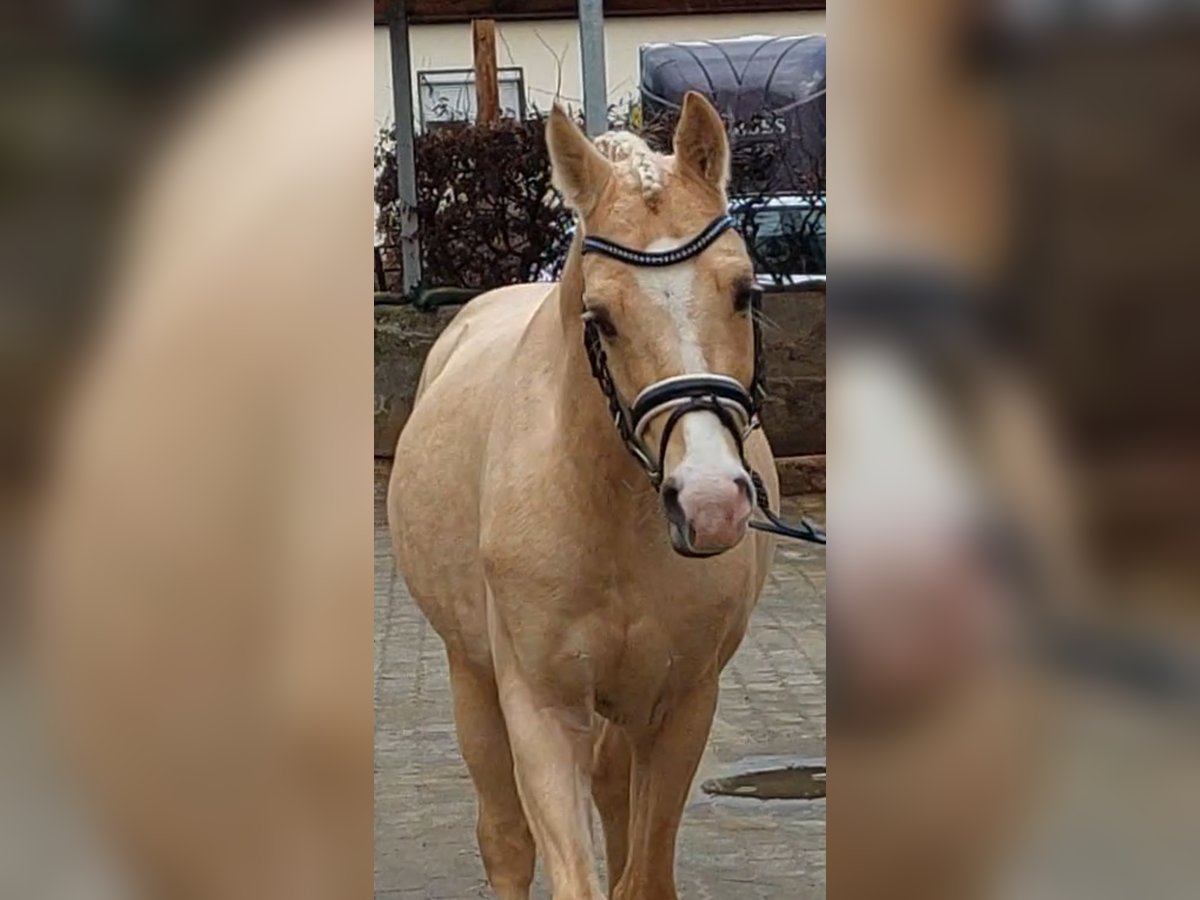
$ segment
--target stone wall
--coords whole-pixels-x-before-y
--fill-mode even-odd
[[[825,294],[818,292],[773,292],[766,295],[763,308],[768,397],[762,416],[777,457],[812,456],[825,453]],[[413,396],[427,352],[444,326],[449,322],[459,307],[448,307],[427,313],[408,306],[375,306],[375,455],[390,457],[398,435],[412,407]]]
[[[398,306],[376,305],[375,309],[374,358],[374,416],[375,454],[379,457],[391,457],[400,432],[411,411],[415,391],[427,353],[441,331],[461,307],[446,307],[427,312],[406,305]]]
[[[825,454],[825,357],[826,309],[824,292],[769,292],[763,299],[763,324],[767,396],[762,415],[764,427],[777,457],[807,456]]]

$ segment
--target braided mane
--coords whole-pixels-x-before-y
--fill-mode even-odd
[[[594,144],[603,156],[613,163],[618,176],[639,189],[647,205],[653,208],[657,206],[664,184],[664,157],[651,149],[642,138],[627,131],[611,131],[594,138]]]

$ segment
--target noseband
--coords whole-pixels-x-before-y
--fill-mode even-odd
[[[732,377],[716,374],[686,374],[665,378],[644,388],[629,406],[623,401],[612,378],[598,325],[589,319],[584,321],[584,342],[592,373],[606,398],[615,426],[624,444],[645,471],[656,491],[661,489],[666,449],[673,431],[686,414],[701,411],[713,413],[734,439],[741,463],[753,482],[756,503],[768,522],[750,522],[752,528],[824,545],[825,530],[803,519],[798,528],[783,523],[769,508],[769,498],[760,475],[750,467],[745,457],[745,439],[760,426],[759,414],[764,391],[762,338],[759,317],[763,289],[755,284],[750,295],[754,353],[753,372],[749,389]],[[668,267],[697,257],[736,223],[730,215],[723,213],[683,246],[662,252],[638,251],[602,238],[586,236],[582,239],[582,254],[597,253],[637,267]],[[664,413],[669,413],[660,438],[657,457],[651,455],[644,439],[651,422]]]

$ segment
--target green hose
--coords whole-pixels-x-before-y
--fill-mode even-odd
[[[435,287],[433,288],[419,288],[410,295],[393,292],[376,292],[374,296],[374,306],[400,305],[410,305],[417,309],[427,311],[446,306],[462,305],[485,291],[481,289],[452,287]]]

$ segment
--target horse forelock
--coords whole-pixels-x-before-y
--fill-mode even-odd
[[[640,192],[647,205],[653,208],[658,204],[664,187],[665,158],[651,149],[641,137],[626,131],[612,131],[595,137],[594,143],[601,154],[612,163],[618,176]]]

